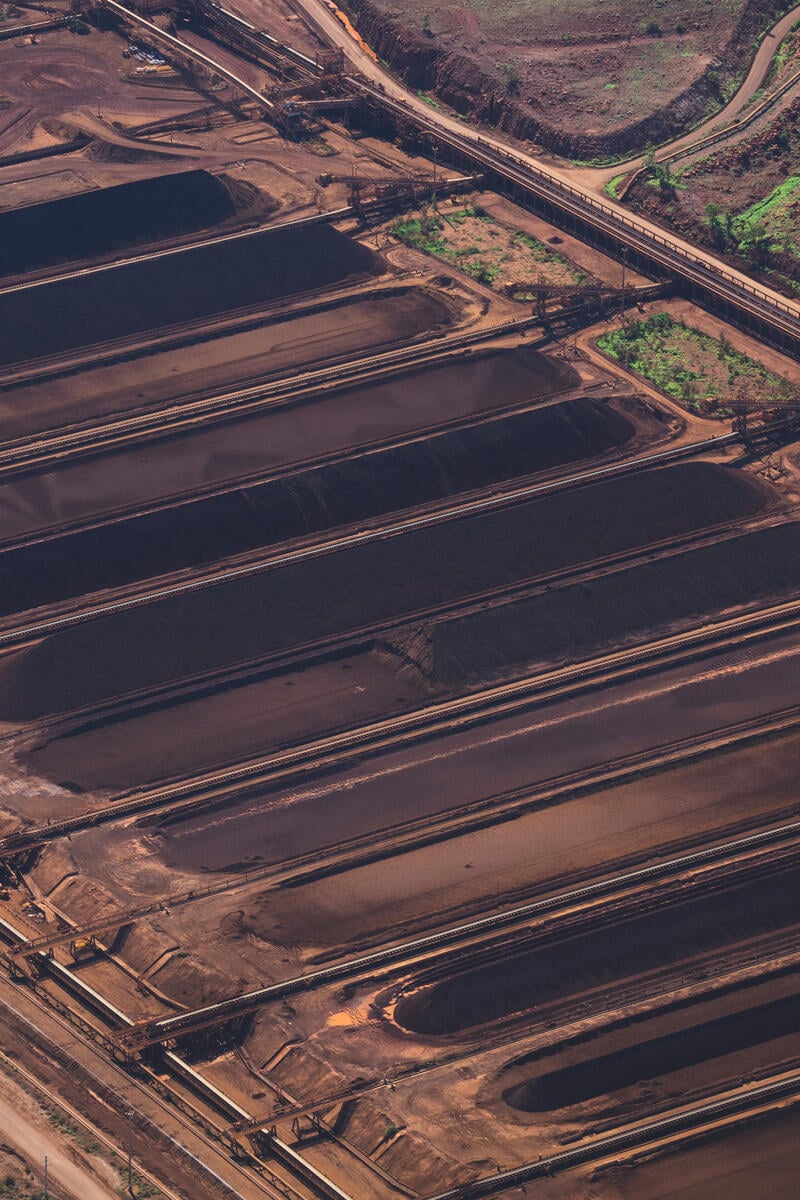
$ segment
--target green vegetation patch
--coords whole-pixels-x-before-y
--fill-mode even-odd
[[[767,196],[753,204],[735,219],[740,243],[746,244],[762,234],[762,227],[770,242],[770,251],[784,251],[800,257],[800,250],[795,240],[798,234],[800,175],[791,175]]]
[[[797,194],[800,189],[800,176],[790,176],[768,194],[737,215],[713,203],[706,205],[705,216],[715,247],[720,250],[741,255],[754,267],[763,268],[770,264],[771,256],[783,254],[800,259],[800,247],[795,240],[800,232],[800,214]]]
[[[420,100],[437,110],[444,111],[444,106],[431,95],[419,89],[416,94]]]
[[[800,100],[795,99],[790,106],[748,137],[719,146],[711,154],[670,171],[668,164],[657,164],[651,151],[648,158],[649,176],[635,183],[631,194],[634,206],[659,216],[683,235],[689,234],[722,254],[734,256],[782,289],[796,291],[800,282],[800,206]]]
[[[468,205],[446,212],[436,207],[421,211],[419,217],[405,216],[390,225],[390,232],[406,245],[425,252],[459,269],[480,283],[500,289],[505,285],[516,283],[535,283],[540,280],[555,286],[568,286],[585,282],[588,277],[561,255],[553,251],[536,238],[498,223],[480,208]]]
[[[787,380],[770,372],[760,364],[738,351],[724,338],[717,340],[681,322],[674,321],[667,313],[658,313],[644,320],[637,320],[602,335],[597,342],[599,348],[696,414],[728,416],[737,401],[751,401],[769,406],[786,401],[793,395],[793,389]]]
[[[0,1178],[0,1196],[5,1200],[45,1200],[44,1194],[33,1181],[31,1177],[22,1177],[9,1172]]]

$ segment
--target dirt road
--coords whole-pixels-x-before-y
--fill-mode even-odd
[[[29,1164],[37,1176],[42,1176],[45,1156],[48,1164],[48,1178],[76,1200],[119,1200],[117,1191],[109,1184],[102,1182],[92,1170],[83,1156],[77,1150],[68,1147],[65,1138],[47,1124],[43,1115],[40,1120],[20,1102],[24,1097],[13,1080],[3,1074],[0,1090],[0,1128],[3,1140],[17,1150]]]
[[[657,156],[672,155],[677,151],[693,145],[711,133],[733,123],[740,115],[766,81],[773,59],[781,43],[800,18],[800,4],[777,22],[761,41],[744,80],[727,105],[688,133],[667,144]],[[606,183],[628,169],[637,169],[644,165],[646,155],[639,155],[623,162],[602,168],[584,168],[581,172],[582,182],[598,191],[602,191]],[[790,96],[797,93],[798,84],[791,91]]]

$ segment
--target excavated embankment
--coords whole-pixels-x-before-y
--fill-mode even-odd
[[[792,5],[790,0],[750,0],[729,43],[720,47],[717,55],[702,76],[660,109],[599,137],[575,131],[581,126],[570,120],[567,111],[562,127],[544,119],[511,92],[501,72],[489,74],[468,52],[452,51],[438,45],[434,38],[422,36],[403,23],[401,14],[383,14],[373,0],[346,0],[345,6],[363,37],[379,55],[401,74],[411,89],[432,91],[457,111],[494,125],[521,140],[532,140],[563,156],[582,159],[620,155],[643,149],[647,143],[660,144],[677,137],[723,104],[732,82],[741,75],[742,67],[752,55],[753,42]]]

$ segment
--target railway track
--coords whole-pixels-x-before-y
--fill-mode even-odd
[[[543,482],[507,487],[490,486],[472,499],[449,505],[439,503],[379,524],[373,524],[312,542],[305,536],[295,548],[284,547],[256,558],[250,555],[236,566],[186,568],[176,582],[147,587],[150,581],[134,583],[120,589],[115,597],[102,603],[77,606],[75,597],[49,606],[38,619],[14,625],[6,618],[0,618],[0,648],[40,638],[89,621],[132,610],[147,605],[199,592],[314,559],[463,519],[476,517],[496,510],[668,465],[701,455],[717,453],[741,441],[739,433],[731,433]],[[369,627],[350,635],[356,639],[375,634],[375,627]],[[739,527],[739,522],[715,529],[716,536]],[[637,552],[651,554],[659,547],[651,543]],[[509,588],[503,588],[501,595],[509,594]],[[415,619],[428,615],[417,613]],[[191,578],[184,578],[191,569]]]
[[[593,1140],[569,1151],[527,1164],[477,1183],[495,1189],[481,1193],[473,1192],[476,1182],[439,1195],[450,1200],[468,1200],[478,1194],[495,1194],[521,1182],[551,1174],[596,1159],[606,1158],[609,1154],[628,1147],[636,1148],[654,1130],[674,1132],[676,1128],[698,1129],[696,1113],[714,1114],[752,1111],[754,1100],[761,1100],[765,1096],[792,1096],[800,1087],[798,1075],[749,1089],[733,1098],[738,1107],[732,1107],[726,1099],[709,1102],[689,1110],[688,1117],[683,1113],[669,1115],[611,1136]],[[201,1125],[207,1128],[205,1139],[216,1154],[220,1137],[224,1146],[233,1146],[233,1132],[245,1130],[257,1123],[261,1129],[260,1120],[248,1116],[242,1109],[201,1076],[178,1055],[170,1051],[163,1056],[169,1073],[177,1078],[191,1079],[194,1086],[217,1110],[226,1112],[229,1118],[236,1118],[235,1123],[227,1132],[208,1127],[208,1122],[201,1119]],[[281,1177],[273,1174],[271,1167],[278,1165],[273,1161],[264,1175],[258,1176],[248,1169],[248,1175],[256,1180],[267,1196],[282,1200],[305,1200],[306,1195],[328,1200],[332,1197],[347,1200],[344,1193],[292,1151],[288,1155],[279,1157],[280,1163],[301,1161],[303,1168],[303,1180],[316,1176],[319,1184],[309,1192],[299,1192],[291,1185],[281,1184]],[[152,1085],[158,1082],[158,1092],[170,1098],[168,1102],[160,1101],[166,1111],[175,1119],[181,1119],[181,1113],[187,1111],[187,1103],[173,1087],[147,1072],[149,1086],[138,1083],[128,1075],[120,1073],[128,1087],[144,1088],[148,1098],[158,1100],[158,1094],[152,1092]],[[80,1033],[81,1022],[75,1013],[79,1023],[78,1032],[72,1022],[63,1025],[74,1039],[80,1040],[94,1050],[85,1034]],[[52,1016],[51,1004],[40,994],[36,1003]],[[269,1136],[274,1146],[285,1146],[273,1131]],[[72,980],[78,994],[85,986],[73,975]],[[199,1114],[195,1113],[193,1129],[197,1135],[196,1121]],[[112,1070],[120,1071],[112,1064],[107,1064]],[[8,933],[6,922],[1,932]],[[62,1006],[56,1002],[56,1008],[59,1012]],[[32,996],[26,988],[26,996]]]
[[[198,49],[166,31],[114,0],[103,0],[104,6],[127,22],[137,25],[145,29],[151,38],[164,45],[171,51],[193,60],[223,78],[247,98],[256,102],[262,110],[271,115],[276,106],[258,90],[217,60],[211,58]]]
[[[210,0],[199,0],[197,7],[202,24],[210,33],[229,47],[274,73],[281,81],[291,79],[297,83],[318,82],[324,73],[316,62],[292,47],[282,43],[264,31],[259,30],[241,17]]]
[[[242,1137],[254,1131],[265,1131],[293,1115],[323,1112],[336,1103],[460,1062],[472,1061],[476,1056],[538,1036],[552,1045],[554,1029],[558,1029],[561,1040],[585,1036],[588,1027],[596,1031],[636,1018],[651,1010],[653,996],[663,997],[662,1008],[762,981],[769,975],[797,969],[800,960],[794,931],[761,939],[757,945],[731,959],[730,947],[674,971],[655,972],[634,982],[624,981],[620,987],[603,987],[598,998],[585,993],[574,999],[541,1006],[534,1021],[521,1027],[518,1021],[506,1022],[511,1028],[487,1037],[484,1030],[478,1040],[449,1049],[432,1058],[390,1068],[389,1074],[348,1084],[336,1092],[307,1103],[291,1101],[276,1114],[260,1117],[249,1116],[173,1051],[164,1051],[164,1062],[173,1078],[190,1081],[190,1093],[204,1097],[213,1111],[234,1122],[223,1128],[207,1119],[193,1103],[145,1067],[149,1082],[183,1112],[188,1113],[215,1139],[221,1137],[226,1146],[243,1145]],[[133,1028],[131,1022],[60,964],[53,964],[62,980],[69,980],[67,990],[78,998],[89,995],[91,1007],[110,1013],[112,1031]],[[98,1032],[96,1024],[86,1021],[74,1008],[68,1007],[64,1015],[114,1056],[116,1052],[115,1038]],[[65,1008],[50,994],[40,992],[60,1013]],[[7,934],[8,925],[0,919],[0,934]]]
[[[206,1138],[182,1113],[117,1064],[102,1057],[92,1038],[36,993],[28,989],[24,992],[0,978],[0,1002],[5,1018],[27,1036],[28,1031],[58,1047],[66,1072],[85,1071],[87,1063],[93,1064],[101,1087],[109,1088],[118,1102],[112,1106],[117,1113],[124,1108],[134,1112],[139,1130],[155,1130],[170,1144],[176,1163],[186,1164],[187,1172],[199,1169],[208,1188],[207,1194],[226,1200],[245,1200],[243,1192],[253,1195],[252,1185],[269,1200],[286,1200],[285,1196],[265,1188],[257,1177],[235,1178],[240,1170],[211,1138]],[[209,1162],[203,1161],[180,1140],[181,1136],[208,1157]],[[173,1129],[177,1124],[179,1132],[177,1137],[158,1124],[159,1117]],[[229,1177],[227,1181],[212,1168],[211,1162]],[[42,1084],[33,1076],[35,1088],[42,1090]],[[54,1096],[56,1104],[63,1107],[64,1103],[59,1096]],[[14,1059],[13,1068],[20,1069],[18,1061]],[[110,1147],[119,1153],[119,1144]],[[92,1136],[101,1136],[93,1128]]]
[[[652,886],[666,881],[679,892],[673,897],[678,902],[695,890],[711,886],[710,880],[724,877],[726,883],[766,870],[774,858],[779,864],[785,860],[787,843],[793,843],[789,856],[793,858],[800,844],[800,821],[701,850],[497,913],[482,917],[362,955],[212,1004],[140,1025],[124,1031],[119,1040],[127,1050],[136,1051],[245,1015],[267,1004],[330,985],[367,977],[372,980],[399,969],[415,969],[468,947],[479,946],[492,957],[500,951],[495,935],[529,929],[533,924],[539,934],[555,922],[562,926],[569,919],[570,933],[576,920],[580,924],[591,918],[607,919],[634,905],[637,911],[652,904]],[[34,954],[32,946],[19,948],[18,954]],[[460,956],[459,971],[471,965]],[[658,892],[659,905],[667,902],[663,892]]]
[[[700,866],[707,864],[715,854],[722,854],[725,850],[734,852],[771,846],[777,849],[783,840],[789,841],[800,829],[800,822],[795,822],[770,830],[762,830],[755,834],[731,841],[715,847],[707,847],[700,851],[690,853],[674,860],[673,865],[680,862],[685,865],[693,863]],[[654,871],[659,870],[659,864],[634,872],[629,872],[619,878],[634,879],[638,876],[647,881],[652,881]],[[255,1125],[262,1126],[259,1118],[249,1118],[239,1109],[239,1115],[235,1125],[240,1129],[249,1129]],[[187,1067],[179,1057],[170,1052],[167,1056],[171,1070],[179,1068],[192,1071],[194,1077],[197,1073]],[[719,977],[719,971],[713,971],[712,978],[714,985],[728,986],[725,979]],[[223,1096],[221,1106],[227,1109],[229,1116],[237,1111],[237,1106],[226,1104]],[[575,889],[571,895],[577,896],[593,890],[590,884],[588,888]],[[418,1063],[414,1069],[435,1069],[435,1064],[425,1064],[422,1068]],[[211,1095],[219,1090],[211,1085],[204,1085]],[[615,1008],[623,997],[612,997]],[[496,914],[501,920],[507,918],[510,914]],[[599,881],[600,888],[613,881]],[[204,1086],[202,1077],[198,1077],[200,1089]],[[294,1197],[295,1193],[280,1192],[281,1196],[290,1195]],[[322,1191],[312,1193],[316,1195],[331,1195]],[[130,1025],[128,1021],[122,1021],[123,1028]],[[447,936],[450,931],[440,931],[443,936]],[[553,903],[554,899],[548,899],[542,903]],[[751,955],[752,960],[758,964],[758,958]],[[667,869],[669,864],[660,864],[663,869]],[[790,946],[795,946],[793,937]],[[514,1040],[507,1037],[503,1041]],[[474,1055],[474,1048],[469,1052]],[[452,1054],[449,1060],[453,1061]]]
[[[666,638],[637,648],[432,705],[427,708],[313,741],[252,761],[153,790],[122,793],[116,801],[86,813],[13,833],[0,839],[0,858],[9,858],[65,836],[155,810],[195,807],[215,798],[319,772],[359,757],[473,726],[518,712],[536,704],[632,678],[665,665],[692,661],[722,647],[742,648],[743,643],[797,628],[800,624],[800,602],[793,602]],[[796,718],[794,709],[775,717],[774,733],[793,727]],[[766,723],[760,718],[757,729]]]
[[[102,1028],[120,1029],[132,1025],[129,1018],[73,971],[59,963],[50,962],[50,973],[71,1000],[67,1005],[40,985],[35,991],[23,985],[24,997],[97,1055],[104,1049],[103,1074],[108,1071],[124,1080],[123,1094],[135,1089],[145,1094],[150,1104],[156,1103],[169,1118],[182,1124],[212,1152],[213,1158],[234,1159],[233,1171],[240,1173],[247,1195],[260,1194],[268,1200],[351,1200],[349,1194],[279,1139],[275,1140],[276,1153],[268,1164],[239,1145],[233,1155],[234,1146],[226,1131],[231,1121],[244,1119],[249,1115],[236,1102],[198,1072],[176,1052],[167,1052],[158,1073],[141,1064],[138,1073],[124,1072],[114,1060],[114,1044]],[[216,1183],[217,1194],[235,1200],[244,1200],[244,1194],[236,1190],[201,1159],[193,1159]],[[0,916],[0,938],[13,948],[23,937],[8,920]],[[208,1111],[223,1118],[223,1125],[209,1119]],[[176,1152],[195,1158],[183,1146],[176,1146]],[[18,985],[0,983],[0,997],[4,986],[20,989]],[[197,1104],[199,1097],[206,1110]]]
[[[523,1182],[528,1178],[534,1178],[612,1154],[645,1144],[651,1145],[688,1130],[694,1133],[701,1127],[742,1114],[748,1115],[758,1106],[763,1107],[796,1095],[800,1089],[800,1075],[749,1090],[746,1096],[727,1097],[691,1110],[687,1113],[673,1114],[656,1122],[647,1123],[608,1138],[596,1139],[589,1145],[578,1147],[551,1157],[544,1163],[531,1164],[485,1181],[481,1181],[438,1196],[435,1200],[455,1200],[462,1197],[492,1194]],[[329,1191],[323,1187],[315,1195],[342,1195],[340,1189]],[[519,1171],[535,1169],[536,1174],[522,1176]],[[110,7],[127,12],[110,0]],[[773,319],[773,328],[778,328]]]
[[[715,307],[721,304],[750,322],[754,322],[798,355],[800,351],[800,307],[770,289],[755,284],[743,274],[728,269],[710,254],[698,254],[685,242],[625,213],[620,207],[573,186],[557,174],[521,156],[488,135],[453,129],[448,118],[435,112],[424,114],[406,100],[393,98],[383,88],[361,77],[347,76],[348,85],[377,106],[402,119],[467,161],[493,173],[561,214],[578,221],[667,274],[681,279]]]
[[[434,112],[424,114],[403,99],[395,99],[381,87],[363,77],[345,76],[342,80],[353,93],[416,126],[421,133],[435,136],[440,144],[475,163],[575,219],[588,223],[593,229],[653,263],[662,270],[678,276],[716,304],[723,302],[748,320],[755,320],[790,344],[795,353],[800,349],[800,308],[779,296],[775,291],[754,284],[742,274],[728,269],[710,254],[698,255],[688,244],[624,213],[621,209],[578,188],[529,159],[517,155],[498,141],[475,133],[452,129],[449,120]],[[169,34],[114,0],[104,0],[105,6],[123,18],[146,29],[155,39],[191,56],[224,77],[270,112],[272,103],[220,63]]]
[[[114,1143],[94,1125],[88,1122],[84,1114],[79,1112],[58,1095],[46,1087],[18,1061],[0,1050],[0,1060],[12,1077],[19,1076],[24,1080],[26,1089],[41,1097],[48,1104],[52,1104],[80,1129],[87,1133],[90,1140],[100,1142],[106,1149],[116,1156],[119,1152],[119,1145]],[[143,1179],[154,1195],[162,1197],[166,1200],[184,1200],[179,1195],[154,1176],[135,1159],[135,1173]]]

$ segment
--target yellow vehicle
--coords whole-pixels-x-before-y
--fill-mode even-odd
[[[364,52],[367,53],[372,60],[377,63],[379,60],[377,55],[369,45],[361,36],[352,24],[349,18],[334,2],[334,0],[326,0],[327,5]]]

